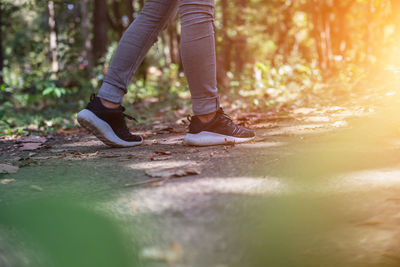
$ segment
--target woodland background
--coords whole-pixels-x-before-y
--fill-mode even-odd
[[[388,81],[388,74],[397,76],[400,72],[400,1],[394,0],[216,0],[216,19],[215,23],[218,58],[218,86],[224,96],[223,100],[228,108],[252,111],[261,111],[311,105],[345,98]],[[101,83],[117,44],[124,31],[139,13],[144,4],[145,0],[84,0],[78,1],[2,0],[0,6],[0,134],[21,134],[32,129],[47,131],[62,128],[74,127],[74,116],[86,103],[90,94],[96,92]],[[156,112],[163,112],[169,119],[190,111],[190,98],[179,55],[180,30],[179,17],[174,22],[163,32],[139,69],[129,88],[126,103],[128,110],[133,113],[144,110],[138,120],[143,123]]]

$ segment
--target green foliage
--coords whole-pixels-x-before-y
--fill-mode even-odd
[[[29,254],[34,262],[30,266],[57,266],[61,267],[78,266],[94,267],[109,266],[123,267],[128,266],[142,266],[139,258],[138,247],[135,242],[128,239],[116,220],[100,212],[82,205],[71,197],[53,197],[47,196],[27,201],[0,206],[0,229],[2,233],[9,234],[13,230],[19,230],[18,240],[29,247]],[[28,266],[26,262],[18,253],[13,253],[11,247],[6,246],[10,251],[7,255],[6,266]],[[10,261],[15,264],[7,265]]]
[[[389,63],[395,65],[399,51],[400,22],[397,15],[400,8],[396,1],[348,0],[273,0],[269,1],[253,0],[217,0],[215,25],[218,62],[218,86],[221,92],[229,97],[230,101],[240,104],[247,108],[266,109],[288,105],[303,105],[315,94],[327,94],[326,88],[332,88],[327,92],[338,93],[335,88],[339,88],[342,93],[351,90],[360,78],[379,69],[385,69]],[[15,113],[41,113],[43,121],[49,119],[44,115],[57,108],[64,117],[70,117],[85,104],[90,93],[96,92],[101,84],[123,31],[129,24],[131,18],[130,9],[136,14],[141,10],[141,1],[132,1],[130,8],[126,1],[106,0],[109,23],[105,35],[108,49],[98,57],[85,51],[85,40],[93,41],[96,27],[93,23],[94,11],[97,7],[93,1],[87,1],[87,14],[84,13],[84,1],[70,0],[54,0],[54,8],[56,25],[54,30],[57,36],[57,55],[58,73],[52,70],[48,1],[36,0],[23,0],[19,1],[3,0],[2,5],[2,30],[4,65],[2,72],[4,79],[0,92],[2,131],[18,123],[10,122]],[[175,20],[160,37],[156,48],[152,49],[131,83],[126,101],[138,103],[149,97],[178,108],[188,103],[189,92],[179,57],[179,21]],[[89,36],[83,36],[85,14],[89,24]],[[24,121],[31,125],[32,120]],[[332,83],[341,85],[331,87]]]

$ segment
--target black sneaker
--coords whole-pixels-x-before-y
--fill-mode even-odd
[[[186,134],[184,143],[188,145],[201,146],[219,145],[237,143],[242,143],[250,141],[254,139],[255,135],[254,131],[248,129],[240,126],[234,123],[230,117],[224,113],[221,107],[217,112],[215,117],[211,121],[207,123],[202,123],[198,117],[194,116],[188,117],[190,122],[189,129],[189,133]]]
[[[135,119],[123,113],[126,109],[121,106],[116,109],[110,109],[103,106],[99,98],[93,94],[86,108],[78,113],[77,118],[79,124],[93,134],[104,143],[112,147],[129,147],[142,144],[143,138],[138,135],[133,135],[130,133],[125,121],[125,117],[133,120]]]

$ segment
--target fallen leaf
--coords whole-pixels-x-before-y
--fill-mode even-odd
[[[22,143],[22,147],[21,145],[20,150],[25,151],[29,151],[38,149],[43,144],[41,143]]]
[[[293,114],[296,114],[307,115],[311,113],[316,113],[317,110],[314,108],[297,108],[292,111]]]
[[[131,204],[130,208],[129,208],[131,213],[133,213],[136,209],[137,208],[135,204]]]
[[[95,157],[99,154],[97,150],[96,152],[92,153],[85,154],[85,156],[90,157]]]
[[[42,144],[46,142],[47,140],[47,138],[39,136],[25,136],[16,140],[16,143],[38,143]]]
[[[183,253],[182,246],[176,242],[172,242],[168,248],[152,247],[144,248],[140,253],[140,255],[143,259],[157,261],[163,261],[169,264],[172,264],[176,262],[180,259],[182,258]]]
[[[79,132],[81,130],[78,128],[73,128],[71,129],[59,129],[55,131],[58,133],[62,133],[67,134]]]
[[[226,145],[235,146],[236,142],[235,144],[235,140],[231,141],[229,141],[229,140],[225,138],[225,143]]]
[[[188,149],[187,151],[186,149],[184,153],[189,154],[201,152],[200,151],[199,149]]]
[[[306,117],[302,119],[305,122],[315,123],[318,122],[329,122],[332,120],[329,117],[325,116],[308,116],[310,117]]]
[[[154,151],[155,154],[162,155],[171,155],[173,154],[169,151]]]
[[[161,179],[161,181],[151,183],[150,186],[155,187],[163,186],[168,180],[169,179]]]
[[[19,169],[20,168],[12,165],[4,164],[0,164],[0,174],[3,173],[17,173]]]
[[[164,178],[173,178],[186,176],[191,175],[196,175],[201,173],[201,171],[200,167],[196,164],[190,163],[188,163],[183,165],[177,166],[173,166],[171,167],[150,169],[146,170],[146,174],[151,177]]]
[[[252,128],[255,129],[267,129],[274,128],[278,127],[278,124],[275,122],[264,122],[262,123],[252,124]]]
[[[156,157],[158,156],[154,156],[149,159],[152,161],[163,161],[168,160],[173,158],[170,156],[160,156]]]
[[[13,179],[2,179],[0,183],[4,185],[15,182],[17,180]]]
[[[345,121],[338,121],[334,123],[331,125],[334,127],[340,128],[341,127],[347,127],[348,125],[349,124]]]
[[[31,185],[30,188],[33,190],[41,192],[44,191],[42,190],[44,189],[39,186],[35,185]]]
[[[184,139],[184,136],[182,135],[178,135],[180,136],[174,136],[164,139],[160,141],[159,140],[159,144],[167,145],[171,145],[182,144]]]

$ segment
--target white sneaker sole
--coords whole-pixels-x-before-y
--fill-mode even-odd
[[[114,147],[130,147],[139,145],[143,143],[143,139],[140,141],[135,142],[131,142],[125,141],[119,138],[114,132],[109,124],[97,117],[94,113],[87,109],[84,109],[78,113],[77,118],[79,124],[93,134],[104,143],[109,146]]]
[[[245,138],[240,138],[211,132],[205,131],[203,131],[197,134],[192,134],[188,133],[185,137],[184,142],[186,145],[199,146],[205,146],[220,145],[236,143],[235,144],[248,142],[254,140],[255,137]]]

